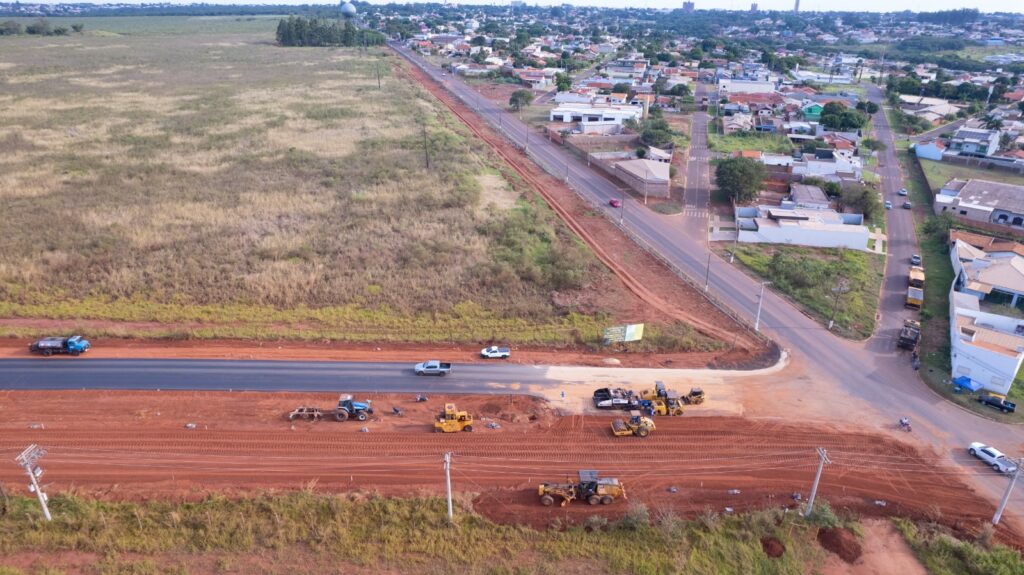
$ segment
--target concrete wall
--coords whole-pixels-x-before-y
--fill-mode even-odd
[[[819,230],[802,228],[795,226],[783,226],[779,227],[760,228],[756,231],[746,231],[742,229],[738,232],[738,242],[769,243],[817,247],[836,248],[841,247],[849,249],[866,250],[869,237],[868,228],[861,226],[845,226],[850,230]]]

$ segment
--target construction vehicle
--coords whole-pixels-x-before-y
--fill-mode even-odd
[[[73,336],[69,337],[50,337],[44,338],[32,343],[28,345],[29,352],[37,352],[45,356],[64,353],[76,356],[89,350],[91,346],[90,342],[81,336]]]
[[[617,419],[612,422],[611,427],[612,431],[615,436],[620,436],[635,435],[639,437],[646,437],[657,428],[651,418],[643,415],[637,410],[631,410],[629,420]]]
[[[687,395],[682,398],[685,403],[689,405],[697,405],[701,404],[705,401],[706,395],[702,388],[693,387]]]
[[[589,470],[580,470],[578,474],[579,478],[578,482],[572,482],[568,477],[565,483],[542,483],[538,489],[541,505],[550,506],[560,497],[560,506],[564,506],[574,500],[585,500],[591,505],[603,504],[608,505],[614,502],[617,498],[626,498],[624,486],[615,478],[599,478],[597,471]]]
[[[923,303],[923,289],[911,286],[909,286],[907,292],[905,303],[905,307],[916,310],[920,310]]]
[[[335,413],[335,419],[338,421],[345,421],[351,418],[360,421],[365,421],[373,414],[373,410],[369,402],[354,402],[350,394],[344,394],[340,396]]]
[[[898,348],[912,351],[916,350],[920,338],[921,330],[920,322],[908,318],[904,320],[903,326],[899,333],[897,344]]]
[[[287,419],[291,421],[298,419],[306,419],[314,421],[319,421],[323,416],[323,410],[317,407],[301,406],[288,414]]]
[[[676,392],[670,391],[666,397],[660,397],[649,400],[654,414],[660,416],[679,416],[683,415],[685,402]]]
[[[622,388],[601,388],[594,391],[593,398],[595,407],[599,409],[635,409],[638,405],[637,399],[633,393]]]
[[[910,286],[923,289],[925,285],[925,280],[926,278],[924,269],[919,266],[911,266],[908,276],[908,282]]]
[[[447,433],[463,431],[469,432],[473,431],[473,417],[465,411],[458,411],[454,403],[448,403],[434,425],[435,431]]]

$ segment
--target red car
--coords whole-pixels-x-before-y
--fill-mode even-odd
[[[619,199],[614,198],[609,200],[609,205],[614,208],[620,208],[622,204],[621,200]]]

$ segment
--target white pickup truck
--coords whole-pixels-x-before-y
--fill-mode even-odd
[[[990,466],[996,471],[1002,473],[1014,473],[1017,469],[1017,465],[996,448],[978,442],[970,443],[968,451],[971,455],[977,457]]]
[[[447,362],[442,362],[438,360],[429,360],[416,364],[414,367],[414,373],[417,375],[433,375],[444,376],[452,372],[452,364]]]

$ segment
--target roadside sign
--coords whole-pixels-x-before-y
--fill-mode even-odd
[[[642,339],[645,324],[629,324],[621,326],[615,326],[604,329],[603,334],[604,344],[607,345],[612,343],[621,342],[638,341]]]

